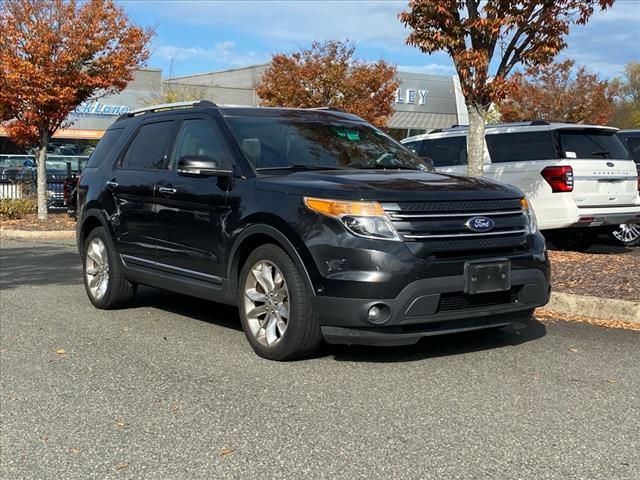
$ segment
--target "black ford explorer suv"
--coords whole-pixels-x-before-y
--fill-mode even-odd
[[[533,309],[547,303],[549,296],[549,266],[544,240],[537,230],[534,214],[519,189],[492,181],[435,173],[408,149],[356,116],[329,109],[301,109],[224,107],[204,101],[160,106],[124,114],[108,129],[87,164],[78,185],[78,247],[82,257],[85,286],[92,304],[103,309],[125,306],[133,297],[139,283],[238,306],[243,330],[257,354],[277,361],[311,355],[323,339],[330,343],[385,345],[412,344],[423,336],[505,326],[530,320]]]

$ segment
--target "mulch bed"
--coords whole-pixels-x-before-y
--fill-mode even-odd
[[[0,226],[4,229],[34,231],[50,231],[75,230],[76,222],[67,213],[49,213],[47,221],[42,222],[38,220],[36,214],[29,214],[20,219],[16,219],[12,220],[4,218],[0,218]]]
[[[640,332],[640,324],[621,321],[617,320],[601,319],[597,319],[574,315],[570,315],[552,311],[551,312],[543,308],[535,310],[535,318],[540,321],[550,323],[554,323],[560,321],[566,321],[582,323],[586,323],[602,327],[638,331]]]
[[[597,254],[557,251],[549,250],[551,263],[552,281],[552,291],[634,301],[640,301],[640,258],[628,255],[612,254]]]

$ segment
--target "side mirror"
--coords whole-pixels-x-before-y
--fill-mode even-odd
[[[422,161],[424,163],[428,166],[430,170],[435,170],[435,167],[432,158],[427,156],[422,156],[424,157],[419,157]]]
[[[217,161],[211,157],[203,156],[183,156],[178,160],[177,171],[179,174],[192,175],[211,176],[228,177],[233,175],[233,170],[228,168],[220,168]]]

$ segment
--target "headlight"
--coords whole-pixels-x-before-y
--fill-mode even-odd
[[[522,208],[527,219],[527,228],[529,234],[535,234],[538,230],[537,219],[534,211],[530,203],[526,198],[521,198],[521,204]]]
[[[367,238],[399,241],[400,237],[381,206],[378,202],[355,202],[334,200],[305,197],[304,202],[307,208],[311,210],[336,219],[342,223],[350,232],[358,236]]]

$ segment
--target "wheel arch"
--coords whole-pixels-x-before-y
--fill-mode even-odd
[[[231,282],[234,295],[237,294],[240,271],[246,259],[253,250],[261,245],[271,243],[283,249],[292,260],[301,273],[307,287],[312,295],[316,295],[312,278],[315,272],[315,265],[311,256],[301,240],[290,232],[287,236],[277,228],[268,224],[255,224],[246,228],[236,239],[230,251],[227,275]]]
[[[80,226],[77,232],[77,241],[78,251],[82,253],[86,239],[92,230],[99,227],[104,227],[109,235],[113,233],[103,213],[97,209],[89,209],[84,212]]]

